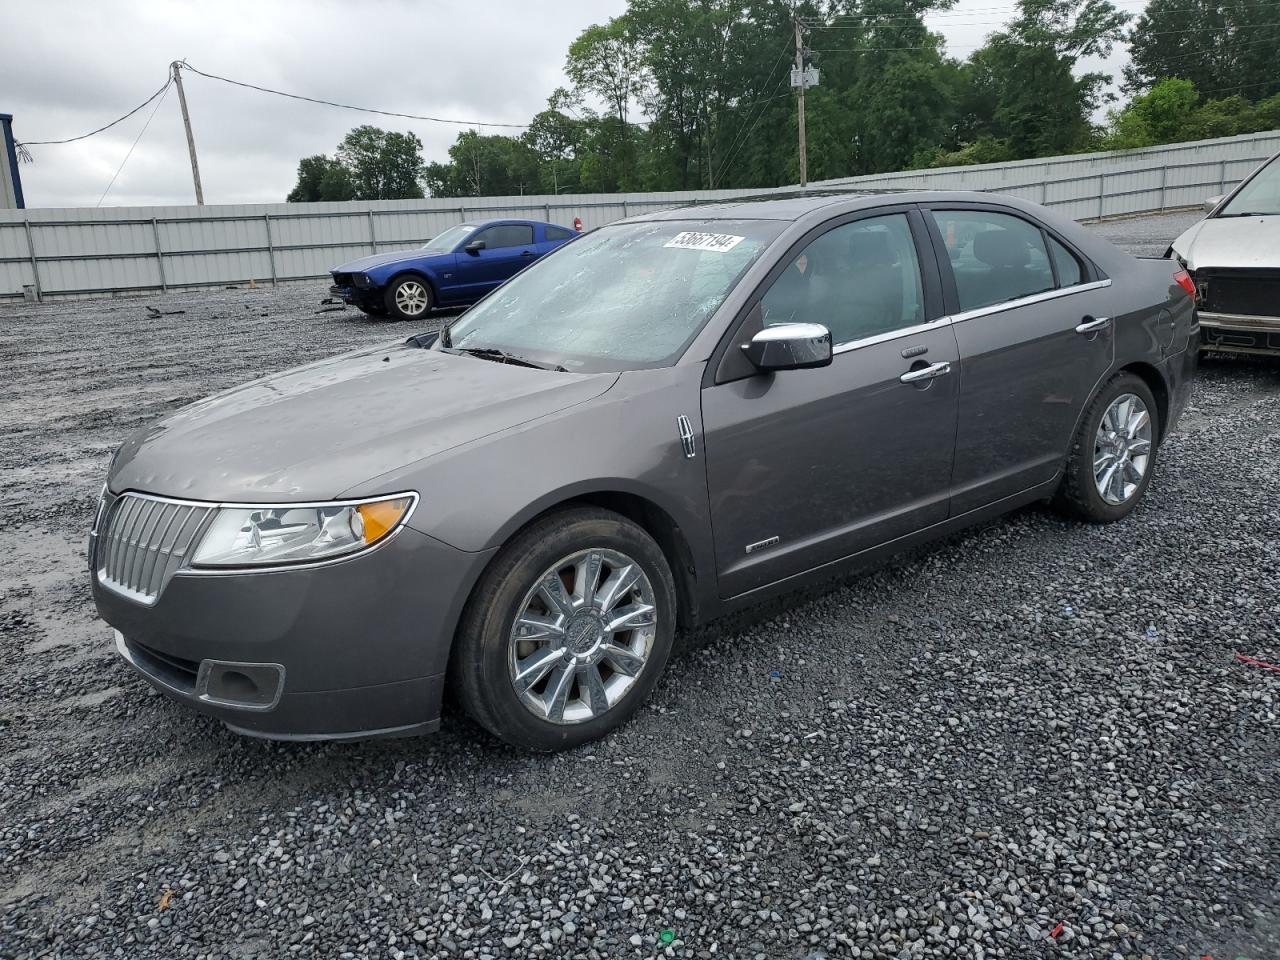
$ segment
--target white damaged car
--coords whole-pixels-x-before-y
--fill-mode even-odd
[[[1179,259],[1191,275],[1197,289],[1202,349],[1238,353],[1280,355],[1280,153],[1268,160],[1227,195],[1205,200],[1208,216],[1178,237],[1165,255]]]

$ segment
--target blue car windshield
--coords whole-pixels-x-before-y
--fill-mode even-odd
[[[452,324],[442,347],[467,350],[496,350],[577,372],[595,372],[666,366],[676,360],[755,260],[779,234],[786,223],[774,221],[645,221],[606,227],[568,243],[500,287]]]
[[[470,224],[460,224],[449,228],[425,244],[421,249],[425,253],[446,253],[453,252],[457,245],[477,229],[476,225]]]

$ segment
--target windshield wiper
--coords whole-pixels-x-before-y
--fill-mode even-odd
[[[505,363],[538,369],[551,370],[558,372],[569,372],[563,366],[552,364],[543,364],[496,348],[486,347],[469,348],[465,347],[454,347],[453,350],[457,352],[496,362]]]
[[[1254,217],[1273,216],[1280,215],[1274,212],[1255,212],[1233,212],[1220,214],[1218,218],[1237,218]]]

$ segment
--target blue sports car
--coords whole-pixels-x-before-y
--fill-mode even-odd
[[[448,229],[418,249],[368,256],[331,269],[333,282],[330,293],[372,315],[386,315],[405,320],[419,318],[437,306],[467,305],[475,302],[529,264],[578,235],[572,229],[540,221],[497,219],[459,224]]]

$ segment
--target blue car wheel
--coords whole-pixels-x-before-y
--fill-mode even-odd
[[[393,316],[402,320],[414,320],[425,316],[434,306],[431,287],[423,277],[415,275],[407,275],[397,279],[388,287],[385,297],[385,302],[388,312]]]

